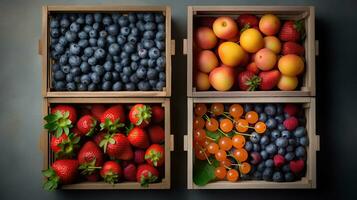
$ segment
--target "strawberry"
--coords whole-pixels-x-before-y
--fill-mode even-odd
[[[88,175],[85,177],[87,181],[91,182],[95,182],[99,181],[100,177],[99,172],[96,171],[92,173],[93,174]]]
[[[59,137],[58,138],[52,135],[51,137],[50,146],[51,150],[55,153],[55,157],[58,158],[71,158],[74,154],[74,152],[79,146],[80,137],[76,136],[72,133],[71,132],[68,136],[64,133],[61,133],[63,134]]]
[[[135,165],[131,163],[132,164],[127,165],[124,169],[123,171],[124,177],[126,180],[131,181],[135,181],[136,179],[136,177],[137,169]]]
[[[303,46],[295,42],[285,42],[282,47],[282,54],[284,55],[291,54],[295,54],[299,56],[304,56],[305,50]]]
[[[101,141],[103,140],[106,134],[105,132],[101,132],[97,134],[93,137],[93,141],[99,146]]]
[[[265,90],[263,91],[271,90],[278,84],[280,77],[281,73],[277,70],[273,70],[269,71],[264,71],[259,73],[259,76],[261,80],[260,86],[260,90]]]
[[[150,140],[152,143],[156,143],[159,144],[164,142],[165,136],[165,132],[163,128],[161,126],[157,125],[154,125],[150,127],[149,126],[148,131],[150,139]]]
[[[49,169],[45,170],[42,171],[42,173],[47,179],[47,180],[44,185],[44,189],[50,191],[57,189],[60,184],[69,184],[74,182],[77,176],[78,161],[76,160],[71,160],[66,159],[62,160],[58,160],[53,163]]]
[[[162,106],[155,105],[151,107],[152,115],[152,121],[156,123],[160,123],[161,122],[164,120],[164,114],[165,114],[164,110]]]
[[[149,142],[149,138],[147,134],[144,129],[138,127],[134,127],[134,128],[130,130],[128,136],[127,136],[129,141],[132,146],[143,149],[147,148],[150,144]]]
[[[117,162],[113,161],[106,161],[103,166],[101,170],[100,169],[100,173],[101,177],[105,180],[103,181],[107,183],[113,184],[119,181],[119,179],[122,175],[122,171],[121,167]]]
[[[138,181],[141,185],[142,186],[146,187],[150,184],[148,183],[153,183],[157,181],[159,177],[159,171],[154,167],[150,165],[146,164],[141,164],[143,165],[139,165],[137,169],[136,177],[137,183]]]
[[[78,155],[78,160],[80,165],[78,169],[82,170],[81,173],[83,175],[89,175],[93,174],[98,167],[102,166],[104,161],[104,156],[101,150],[94,141],[87,141],[82,147],[79,152]]]
[[[108,133],[114,133],[118,131],[118,129],[125,126],[123,123],[125,122],[125,114],[124,109],[122,105],[114,105],[116,106],[112,106],[105,111],[100,118],[101,125],[100,123],[101,130],[107,129]]]
[[[285,163],[285,159],[284,156],[280,155],[281,154],[276,154],[273,158],[274,164],[276,167],[280,167]]]
[[[299,108],[296,104],[290,103],[292,104],[285,104],[284,109],[284,113],[286,113],[290,116],[294,116],[298,113],[299,109]]]
[[[291,131],[297,128],[298,124],[298,120],[297,118],[292,116],[293,117],[290,117],[284,120],[283,124],[286,129],[290,131]]]
[[[156,167],[162,166],[164,163],[165,158],[164,151],[165,151],[163,147],[162,146],[157,144],[153,144],[146,150],[145,155],[145,159],[147,162],[149,164]]]
[[[77,125],[76,126],[79,131],[81,134],[81,136],[91,136],[95,133],[95,129],[97,124],[97,120],[93,117],[90,115],[84,115],[77,121]]]
[[[285,42],[289,41],[293,42],[297,42],[302,39],[302,35],[304,34],[304,24],[302,20],[298,20],[300,21],[286,21],[283,25],[281,29],[279,34],[279,38],[280,40]]]
[[[238,81],[239,87],[241,90],[250,91],[254,91],[260,85],[261,79],[252,72],[250,71],[244,71],[240,73],[239,73],[238,77]]]
[[[134,155],[134,162],[137,164],[141,164],[145,162],[145,151],[140,149],[136,149],[138,150],[135,150]]]
[[[245,30],[249,28],[254,28],[258,27],[259,23],[259,22],[258,18],[254,15],[246,14],[241,14],[237,19],[238,24],[242,33]]]
[[[252,62],[246,66],[246,70],[249,71],[250,71],[257,75],[258,73],[259,75],[260,70],[259,69],[255,63],[256,62]]]
[[[134,157],[133,152],[129,142],[127,138],[124,134],[118,133],[111,135],[105,135],[104,139],[100,142],[100,147],[102,147],[104,151],[104,153],[108,154],[109,156],[116,159],[125,160],[130,160]]]
[[[103,115],[103,114],[107,109],[107,107],[101,104],[94,104],[92,105],[90,110],[92,115],[98,120],[100,120],[102,115]]]
[[[293,173],[298,173],[302,171],[304,169],[305,165],[304,160],[299,159],[301,160],[290,161],[289,165],[290,169]]]
[[[151,107],[147,105],[141,104],[135,104],[130,110],[129,115],[129,119],[131,123],[142,128],[146,127],[150,122],[152,114]]]
[[[50,132],[54,132],[54,133],[56,137],[60,137],[64,131],[67,136],[69,134],[69,130],[72,126],[72,125],[76,123],[77,117],[77,113],[74,107],[73,106],[65,105],[58,105],[51,109],[51,114],[47,115],[44,119],[47,123],[45,124],[44,128],[48,129]]]

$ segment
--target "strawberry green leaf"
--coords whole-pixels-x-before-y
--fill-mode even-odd
[[[199,186],[203,186],[212,181],[215,179],[215,175],[214,173],[215,167],[211,165],[205,161],[197,160],[195,160],[193,172],[193,180],[195,184]]]

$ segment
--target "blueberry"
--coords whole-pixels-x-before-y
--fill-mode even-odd
[[[289,145],[286,147],[286,151],[289,152],[293,152],[294,150],[294,146],[293,145]],[[289,141],[290,143],[290,140]]]
[[[127,66],[123,68],[123,73],[128,76],[129,76],[133,73],[131,68],[128,66]]]
[[[121,91],[123,88],[123,84],[122,83],[118,81],[119,82],[115,82],[112,87],[112,90],[115,91]]]
[[[255,152],[259,152],[261,150],[261,146],[258,144],[254,143],[253,146],[253,151]]]
[[[157,25],[157,29],[160,31],[165,31],[165,24],[164,23],[160,23]]]
[[[275,129],[276,130],[271,131],[271,139],[275,141],[275,140],[281,136],[281,135],[280,131]]]
[[[59,37],[58,43],[62,45],[62,46],[66,46],[68,43],[68,42],[65,37],[66,36],[63,36]]]
[[[88,64],[92,66],[95,66],[97,63],[97,59],[95,57],[92,57],[88,58]]]
[[[106,61],[108,62],[105,62],[103,66],[104,68],[107,72],[111,72],[113,69],[113,65],[111,61]]]
[[[105,50],[101,48],[98,48],[94,53],[94,57],[99,60],[105,58],[106,54]]]
[[[80,28],[80,24],[79,24],[75,22],[73,22],[70,26],[70,31],[75,32],[75,33],[79,32]]]
[[[293,173],[289,172],[287,173],[285,173],[284,177],[286,182],[290,182],[294,181],[295,178],[294,177]]]
[[[128,19],[130,23],[135,23],[137,19],[136,14],[132,13],[129,13],[128,15]]]
[[[286,148],[284,147],[288,146],[288,142],[287,138],[283,137],[278,137],[280,138],[277,138],[275,142],[276,146],[283,148]]]
[[[251,133],[250,137],[250,141],[252,141],[254,143],[258,143],[259,142],[261,137],[260,136],[258,133],[254,132],[252,133]]]
[[[93,22],[93,26],[92,24],[93,29],[97,31],[101,28],[101,24],[100,24],[96,22],[94,24]]]
[[[266,122],[267,118],[267,117],[266,113],[260,113],[259,116],[259,121],[264,122]]]
[[[89,36],[89,32],[94,29],[92,28],[93,27],[89,25],[85,25],[83,29],[84,32],[88,34],[86,35]]]
[[[274,178],[272,178],[274,182],[283,182],[284,181],[284,177],[282,173],[280,171],[276,171],[275,173],[274,171],[273,177]]]
[[[147,22],[147,24],[146,22],[144,26],[145,30],[149,31],[153,31],[156,30],[156,24],[152,22]]]
[[[278,129],[280,131],[282,131],[286,130],[285,126],[282,124],[278,124],[277,130]]]
[[[166,61],[164,57],[160,56],[162,57],[159,57],[156,61],[156,65],[159,67],[165,67],[165,65]]]
[[[291,138],[288,140],[289,144],[290,145],[295,146],[297,143],[297,139],[293,138]]]
[[[88,26],[89,25],[93,24],[94,20],[94,18],[92,14],[86,14],[85,18],[85,22]]]
[[[88,34],[84,31],[82,31],[78,33],[78,37],[81,39],[87,39],[88,38]]]
[[[108,44],[110,45],[117,42],[117,40],[115,36],[110,35],[109,34],[106,38]]]
[[[73,13],[72,13],[68,15],[69,20],[73,22],[74,21],[77,19],[77,14]]]
[[[101,86],[101,89],[105,91],[108,91],[112,89],[112,83],[109,81],[104,81]]]
[[[118,72],[114,71],[112,73],[111,71],[112,77],[112,81],[115,82],[119,81],[120,79],[120,74]]]
[[[308,146],[309,142],[307,137],[304,136],[304,137],[299,138],[299,143],[304,146]]]
[[[141,31],[145,31],[144,22],[140,21],[139,20],[136,24],[136,28],[137,28]]]
[[[269,137],[265,135],[261,137],[260,144],[263,145],[267,145],[269,142]]]
[[[130,76],[130,81],[133,83],[138,83],[140,81],[136,74],[135,73]]]
[[[264,171],[265,167],[264,162],[260,162],[262,163],[259,163],[257,167],[257,171],[262,172]]]
[[[63,53],[65,49],[64,50],[64,46],[59,43],[58,42],[55,46],[55,50],[58,54],[62,54]]]
[[[295,155],[298,157],[304,157],[306,153],[306,152],[305,148],[302,146],[298,146],[295,150]]]
[[[131,43],[126,43],[124,46],[124,51],[129,54],[134,52],[135,50],[135,48],[133,44]]]
[[[123,35],[118,35],[117,37],[117,41],[119,45],[124,45],[126,42],[126,37]]]
[[[152,40],[144,40],[143,43],[144,48],[148,50],[151,50],[149,49],[154,48],[155,44],[156,43]]]
[[[166,74],[164,72],[160,72],[159,75],[159,80],[161,81],[165,81],[166,79]]]
[[[80,69],[82,73],[89,73],[91,70],[90,65],[86,62],[82,62],[80,66]]]
[[[165,39],[165,32],[161,31],[158,31],[155,36],[155,40],[160,41],[166,40]]]
[[[134,62],[133,61],[130,65],[131,69],[134,71],[136,71],[139,67],[138,63]]]
[[[265,149],[267,152],[268,153],[271,155],[273,155],[277,152],[277,148],[276,145],[271,143],[272,144],[267,145]]]
[[[123,58],[120,63],[121,65],[126,66],[130,64],[130,62],[129,58]]]
[[[120,57],[118,56],[113,56],[113,62],[119,62],[120,61]]]
[[[81,77],[79,76],[75,76],[74,79],[75,84],[76,83],[80,83],[81,79]]]
[[[295,154],[292,152],[287,152],[284,157],[286,161],[290,161],[294,159],[295,158]]]
[[[155,41],[155,43],[156,47],[160,50],[165,50],[165,42],[163,41]]]
[[[120,74],[122,82],[125,83],[129,83],[130,82],[130,78],[129,75],[127,75],[123,73]]]
[[[140,58],[137,53],[133,53],[132,55],[131,53],[131,59],[134,63],[135,62],[139,61]]]
[[[150,90],[150,85],[148,81],[140,81],[137,86],[139,87],[137,88],[141,91],[146,91]]]
[[[128,42],[135,44],[138,42],[138,37],[133,35],[129,35],[128,38]]]
[[[119,28],[117,24],[113,24],[109,26],[108,29],[108,33],[113,36],[114,36],[118,35],[119,31]]]
[[[84,19],[85,15],[83,14],[79,14],[78,18],[76,20],[77,23],[81,25],[85,23],[85,17]]]
[[[262,173],[258,171],[255,171],[253,174],[253,178],[256,180],[261,180],[262,178]]]
[[[267,128],[272,129],[276,128],[277,124],[277,122],[274,118],[270,118],[265,122],[267,127]]]
[[[81,58],[75,55],[73,55],[69,57],[69,64],[73,67],[78,67],[79,66],[81,62]]]
[[[91,81],[91,79],[89,75],[85,74],[81,76],[81,83],[86,84],[84,85],[88,85]]]
[[[155,22],[157,23],[161,23],[165,21],[165,16],[162,14],[155,14]]]
[[[253,110],[253,105],[251,104],[244,104],[243,106],[244,112],[248,112]]]
[[[146,59],[141,59],[140,61],[140,65],[147,67],[148,67],[148,61],[150,60]]]
[[[90,38],[89,41],[90,46],[92,47],[96,47],[97,45],[97,39],[93,38]]]
[[[80,83],[77,85],[78,91],[87,91],[87,85],[83,84],[84,83]]]
[[[52,38],[58,38],[60,36],[60,32],[59,29],[55,28],[53,28],[50,30],[50,34]]]
[[[265,150],[262,150],[260,153],[261,156],[263,160],[264,160],[268,159],[269,155]]]
[[[136,87],[134,83],[126,83],[125,86],[125,90],[129,91],[133,91],[137,88]]]
[[[273,172],[272,168],[267,168],[263,171],[263,175],[262,175],[264,180],[267,181],[271,181],[272,179]]]
[[[267,104],[264,109],[264,111],[267,115],[272,116],[274,116],[276,113],[276,108],[274,104]]]
[[[107,61],[108,61],[112,62],[113,60],[111,55],[109,54],[108,53],[105,59]]]
[[[266,167],[270,168],[274,166],[274,161],[271,159],[267,159],[264,163]]]
[[[284,106],[281,104],[276,104],[276,114],[278,115],[282,115],[283,113]]]
[[[74,76],[79,76],[81,73],[81,69],[78,67],[74,67],[70,69],[70,73]]]
[[[63,81],[56,81],[54,87],[55,90],[57,91],[61,91],[65,90],[66,85],[65,84]]]
[[[95,38],[99,35],[98,34],[97,30],[92,29],[89,33],[90,38]]]
[[[115,63],[114,66],[115,71],[120,72],[122,72],[123,68],[121,64],[119,63]]]
[[[291,136],[291,135],[290,131],[286,130],[283,130],[281,133],[282,137],[287,138],[285,139],[289,139]]]
[[[54,76],[54,80],[59,81],[66,79],[65,78],[65,73],[63,71],[57,70],[59,71],[55,71]]]
[[[70,53],[73,55],[79,55],[81,51],[81,49],[79,45],[74,43],[73,42],[70,46]]]
[[[139,67],[139,68],[136,72],[137,77],[140,79],[144,79],[146,77],[147,69],[144,67]]]
[[[154,22],[155,20],[154,14],[152,13],[145,13],[143,16],[143,20],[146,22]]]
[[[83,51],[85,56],[90,57],[93,55],[94,51],[91,47],[88,47],[83,50],[85,51]]]
[[[67,82],[73,82],[74,81],[74,77],[75,77],[72,73],[68,73],[67,75],[66,73],[66,79],[65,77],[66,81]]]
[[[122,15],[118,13],[113,13],[111,16],[113,20],[113,23],[117,23],[118,20]]]
[[[82,39],[84,40],[80,40],[78,43],[78,46],[83,49],[87,47],[89,45],[89,41],[86,39]]]
[[[129,24],[129,20],[127,16],[121,16],[118,20],[118,24],[122,27],[128,26]]]
[[[286,172],[284,173],[289,172],[291,171],[290,168],[289,164],[284,164],[281,168],[283,172]]]
[[[247,141],[245,144],[244,148],[248,151],[251,151],[253,148],[253,143],[251,141]]]
[[[156,70],[152,68],[149,68],[147,71],[147,78],[150,80],[156,80],[158,76],[158,74]]]
[[[149,80],[149,83],[152,88],[156,88],[156,85],[158,81],[156,80]]]
[[[294,136],[299,138],[305,136],[306,135],[306,131],[305,127],[300,126],[298,127],[294,130]]]
[[[96,13],[95,12],[94,17],[95,22],[101,22],[103,17],[101,13]]]
[[[70,26],[70,21],[66,18],[62,18],[60,22],[60,26],[63,28],[66,28]]]
[[[100,81],[100,75],[99,77],[98,73],[94,72],[92,73],[91,73],[90,77],[92,82],[95,83],[99,83]]]
[[[130,35],[137,36],[139,36],[140,32],[138,28],[134,27],[135,28],[131,28],[131,32]]]
[[[160,50],[154,47],[155,48],[152,48],[150,49],[148,54],[150,58],[155,59],[157,59],[160,55]]]
[[[130,29],[129,27],[121,27],[120,32],[120,34],[124,36],[128,36],[129,35],[131,30]]]
[[[66,85],[66,89],[69,91],[75,91],[76,89],[76,84],[73,82],[68,82]]]
[[[60,56],[59,60],[59,64],[62,65],[66,65],[68,62],[68,56],[64,54],[65,55]]]
[[[109,16],[107,15],[103,17],[102,23],[107,26],[110,26],[108,25],[112,24],[112,18]]]
[[[97,46],[101,48],[105,48],[105,47],[107,43],[106,39],[103,37],[99,37],[101,38],[98,38],[97,42]]]
[[[96,91],[97,89],[97,85],[95,83],[91,83],[89,84],[87,89],[89,90],[87,91]]]
[[[148,40],[153,40],[155,37],[155,33],[152,31],[148,30],[144,32],[143,35],[143,39]]]
[[[61,54],[59,52],[55,51],[51,51],[51,58],[57,61],[57,59],[58,61]]]
[[[278,150],[278,154],[283,155],[283,157],[286,153],[286,149],[284,148],[279,148]]]
[[[100,65],[96,65],[94,69],[94,73],[95,72],[100,76],[104,75],[105,71],[104,67]]]
[[[108,35],[107,31],[103,30],[102,29],[99,33],[99,37],[106,38]]]
[[[276,116],[275,117],[275,118],[279,124],[282,124],[285,119],[284,115],[278,115]]]
[[[103,77],[103,80],[106,81],[111,81],[113,77],[111,72],[106,72]]]

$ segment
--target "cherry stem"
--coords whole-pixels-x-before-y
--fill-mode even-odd
[[[209,122],[210,122],[210,118],[206,115],[208,114],[204,114],[203,117],[205,119]]]
[[[238,132],[237,131],[233,131],[235,134],[247,136],[251,137],[251,134],[247,134]]]
[[[235,120],[228,115],[224,113],[222,115],[226,117],[226,118],[230,120],[235,124],[237,123]]]
[[[224,165],[225,168],[229,170],[233,168],[227,167],[229,166]]]
[[[212,163],[209,159],[206,153],[204,152],[206,151],[203,151],[204,155],[205,155],[206,159],[211,166],[212,164]]]
[[[212,141],[214,141],[216,140],[206,135],[206,138]]]
[[[227,134],[220,129],[218,128],[217,130],[221,133],[227,137],[229,137]]]

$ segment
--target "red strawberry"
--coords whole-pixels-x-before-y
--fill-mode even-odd
[[[125,116],[125,112],[123,106],[121,105],[114,105],[116,106],[112,106],[105,111],[100,118],[101,125],[100,123],[101,130],[102,130],[106,129],[109,133],[113,133],[117,132],[119,128],[124,127],[125,120],[126,120]]]
[[[122,175],[122,171],[121,167],[117,162],[113,161],[106,161],[103,166],[101,170],[100,169],[100,174],[104,181],[105,182],[112,184],[116,183]]]
[[[298,20],[300,21],[286,21],[283,25],[280,31],[279,35],[279,39],[286,42],[289,41],[294,42],[298,42],[301,38],[302,35],[304,31],[304,24],[302,20]]]
[[[95,133],[95,129],[97,124],[97,120],[93,117],[90,115],[83,115],[77,122],[77,126],[76,126],[80,132],[82,137],[83,136],[85,135],[87,136],[91,136]]]
[[[92,115],[98,120],[100,120],[102,115],[103,115],[103,114],[107,109],[107,107],[102,104],[94,104],[92,105],[90,110]]]
[[[238,81],[239,87],[241,90],[249,91],[253,91],[257,89],[258,86],[260,85],[261,79],[252,72],[250,71],[244,71],[240,73],[239,73],[238,77]]]
[[[151,107],[147,105],[141,104],[135,104],[130,110],[129,115],[129,119],[131,123],[142,128],[146,127],[150,122],[152,114]]]
[[[90,175],[88,175],[85,177],[87,181],[91,182],[95,182],[99,181],[100,177],[99,172],[94,172]]]
[[[304,160],[303,160],[299,159],[301,160],[290,161],[289,165],[290,169],[293,173],[297,173],[301,172],[304,168],[305,167],[305,163]]]
[[[298,124],[298,119],[296,117],[292,116],[293,117],[290,117],[284,120],[283,124],[286,129],[290,131],[291,131],[297,128]]]
[[[299,109],[299,108],[296,104],[290,103],[292,104],[285,104],[284,109],[284,113],[286,113],[290,116],[294,116],[298,113]]]
[[[51,150],[55,153],[56,158],[70,158],[74,155],[74,151],[80,146],[78,144],[80,140],[80,137],[76,136],[72,133],[71,132],[68,136],[64,133],[62,133],[62,135],[58,138],[52,135],[51,137],[50,146]]]
[[[101,132],[97,134],[93,137],[94,142],[99,146],[101,141],[103,140],[106,134],[105,132]]]
[[[259,75],[260,70],[259,69],[255,63],[256,62],[252,62],[246,66],[246,70],[252,72],[257,75],[258,73]]]
[[[273,157],[274,163],[274,164],[276,167],[280,167],[285,163],[285,159],[284,156],[283,156],[279,154],[278,154]]]
[[[141,164],[145,162],[145,151],[140,149],[136,149],[138,150],[135,150],[134,155],[134,162],[137,164]]]
[[[281,74],[280,73],[278,70],[273,70],[269,71],[264,71],[259,73],[259,76],[261,80],[261,83],[259,88],[264,91],[271,90],[278,84],[280,77]]]
[[[165,138],[165,133],[164,129],[160,126],[159,125],[155,125],[150,127],[149,126],[148,131],[150,139],[150,140],[152,143],[156,143],[159,144],[164,142]]]
[[[159,123],[163,121],[164,119],[164,115],[165,113],[163,107],[155,105],[151,107],[152,115],[152,121],[156,123]]]
[[[134,181],[136,180],[136,176],[137,170],[135,165],[134,164],[130,164],[126,166],[123,171],[124,177],[126,180],[130,181]]]
[[[146,164],[141,164],[143,165],[138,166],[137,170],[136,179],[141,185],[142,186],[146,187],[150,184],[148,183],[153,183],[157,181],[159,177],[159,171],[154,167],[150,165]]]
[[[305,52],[305,50],[303,46],[295,42],[285,42],[282,47],[282,54],[284,55],[291,54],[295,54],[299,56],[303,56]]]
[[[147,162],[149,164],[156,167],[162,166],[164,163],[165,158],[164,151],[165,151],[163,147],[161,145],[155,144],[153,144],[146,150],[145,155],[145,159]]]
[[[144,129],[142,129],[138,127],[134,127],[134,128],[130,130],[128,136],[127,136],[129,141],[132,146],[143,149],[147,148],[150,145],[148,136]]]
[[[50,191],[52,191],[58,188],[59,184],[69,184],[74,182],[77,176],[78,161],[76,160],[68,160],[64,159],[66,160],[58,160],[53,163],[49,169],[45,170],[42,171],[43,175],[47,178],[47,180],[44,185],[44,189]]]
[[[127,138],[124,134],[118,133],[111,135],[105,135],[104,139],[100,142],[100,147],[104,148],[104,153],[108,154],[111,157],[116,159],[125,160],[130,160],[132,159],[134,155],[131,147],[129,142]]]
[[[50,114],[43,118],[47,122],[44,127],[45,128],[54,133],[56,137],[60,137],[64,131],[66,135],[68,135],[70,131],[68,130],[76,123],[77,117],[77,113],[74,107],[73,106],[65,105],[58,105],[51,109],[51,114]]]
[[[241,29],[243,29],[245,29],[241,31],[243,32],[246,29],[251,28],[258,27],[259,22],[258,18],[254,15],[247,14],[243,14],[239,16],[237,20],[238,24]]]
[[[83,175],[89,175],[93,174],[98,167],[102,166],[104,161],[104,156],[101,150],[94,141],[87,141],[82,147],[78,154],[78,160],[80,165],[78,169],[82,170],[81,173]]]

